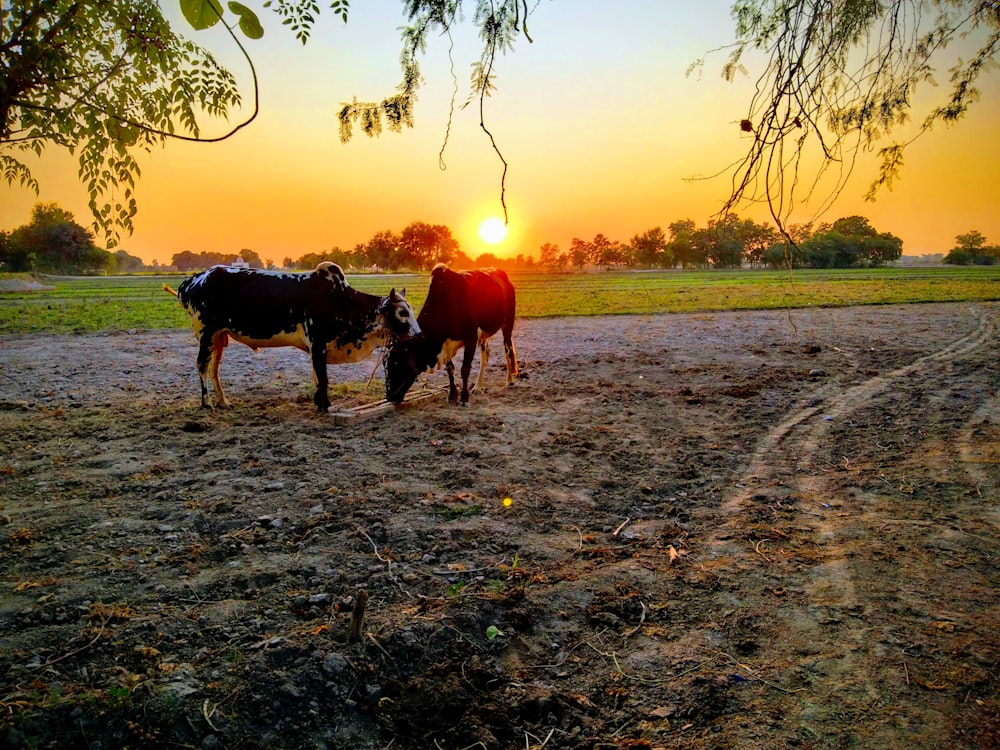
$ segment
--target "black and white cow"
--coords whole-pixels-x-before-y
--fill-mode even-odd
[[[400,403],[421,372],[446,365],[450,383],[449,402],[459,402],[452,360],[459,349],[463,349],[461,404],[467,405],[470,391],[468,381],[477,342],[481,353],[480,372],[475,388],[482,388],[489,354],[488,339],[502,330],[505,354],[508,386],[518,375],[517,357],[511,337],[516,313],[515,290],[504,270],[488,268],[456,272],[439,263],[433,270],[426,300],[417,319],[421,331],[418,335],[399,338],[390,346],[386,375],[387,401]]]
[[[218,266],[185,279],[174,292],[190,316],[194,332],[199,342],[197,366],[201,382],[202,406],[207,406],[208,380],[213,382],[216,406],[230,406],[219,378],[219,368],[225,348],[230,338],[253,348],[292,346],[307,352],[311,356],[316,386],[314,401],[320,412],[329,409],[328,382],[326,365],[360,361],[394,337],[415,335],[420,332],[412,309],[404,297],[405,290],[398,294],[394,289],[384,298],[350,288],[341,268],[332,262],[321,262],[312,273],[282,273]]]

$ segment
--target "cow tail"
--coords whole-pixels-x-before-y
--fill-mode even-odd
[[[507,314],[507,319],[504,325],[504,335],[505,357],[507,361],[508,373],[508,385],[511,380],[519,375],[519,368],[516,351],[512,339],[512,333],[516,315],[516,298],[515,289],[509,278],[506,278]]]
[[[513,328],[514,321],[516,317],[516,299],[515,290],[513,285],[508,278],[506,286],[507,304],[508,313],[509,317],[508,321],[511,329]]]
[[[163,286],[163,290],[171,294],[176,297],[179,297],[178,292],[170,287],[165,283],[161,286]]]

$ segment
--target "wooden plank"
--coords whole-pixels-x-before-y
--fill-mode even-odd
[[[407,393],[402,403],[396,404],[384,400],[350,409],[343,409],[333,414],[335,426],[346,426],[382,415],[391,411],[407,408],[426,401],[441,393],[446,393],[448,388],[444,386],[429,386],[419,389],[414,389]]]

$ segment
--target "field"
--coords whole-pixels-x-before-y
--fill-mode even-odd
[[[945,268],[889,268],[865,270],[729,271],[688,271],[608,272],[565,274],[514,273],[512,277],[519,293],[518,316],[531,318],[572,315],[639,314],[739,309],[762,309],[1000,299],[1000,267],[953,267]],[[162,288],[164,282],[175,288],[184,276],[126,276],[118,277],[45,277],[44,283],[52,286],[51,292],[0,292],[0,333],[66,333],[181,327],[189,325],[182,309]],[[427,290],[428,274],[367,275],[351,274],[348,281],[358,289],[384,295],[390,287],[405,288],[412,303],[419,308]]]
[[[105,280],[69,283],[42,297],[7,300],[0,358],[0,746],[15,748],[349,748],[361,750],[653,750],[659,748],[997,748],[1000,741],[1000,380],[995,274],[934,271],[822,275],[680,274],[599,274],[555,279],[516,277],[524,314],[513,332],[525,377],[506,390],[499,360],[467,409],[440,398],[342,428],[313,410],[308,359],[299,351],[229,348],[221,373],[234,409],[200,410],[193,339],[182,316],[156,326],[62,321],[46,330],[101,329],[74,335],[30,335],[24,316],[93,290],[88,309],[113,302]],[[597,315],[598,303],[707,300],[715,308],[728,300],[775,299],[774,309]],[[372,361],[329,369],[340,405],[380,398],[379,369]],[[923,289],[957,294],[960,301],[901,304],[883,297]],[[131,306],[161,305],[159,280],[136,279]],[[404,284],[419,307],[418,280],[373,277],[374,289]],[[808,308],[791,308],[792,292],[809,287],[817,296]],[[872,295],[885,304],[837,307]],[[176,300],[160,291],[168,315],[179,313]]]

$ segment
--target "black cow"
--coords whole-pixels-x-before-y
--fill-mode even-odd
[[[489,354],[488,339],[502,329],[507,371],[507,385],[511,384],[518,373],[517,357],[511,337],[516,311],[514,288],[504,270],[488,268],[456,272],[439,263],[432,271],[427,298],[417,319],[421,331],[418,335],[399,338],[390,346],[386,376],[386,400],[399,404],[420,373],[446,364],[450,384],[449,402],[458,403],[452,358],[464,346],[461,403],[467,405],[469,397],[468,381],[477,340],[481,355],[481,370],[475,387],[482,388]]]
[[[193,329],[199,343],[197,365],[201,383],[202,407],[207,406],[208,378],[213,382],[216,406],[230,406],[219,378],[219,366],[230,337],[256,350],[265,347],[295,346],[311,355],[316,387],[314,402],[322,413],[329,408],[328,383],[326,365],[359,361],[368,357],[376,347],[384,345],[393,337],[414,335],[419,332],[412,308],[401,293],[392,290],[386,298],[355,290],[349,286],[341,268],[332,262],[321,262],[312,273],[282,273],[218,266],[185,279],[174,293],[190,315]]]

